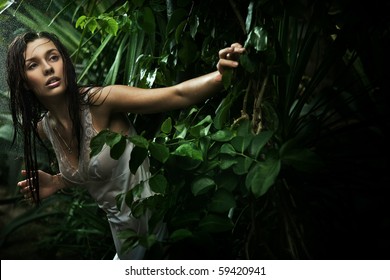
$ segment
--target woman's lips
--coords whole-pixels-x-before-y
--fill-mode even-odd
[[[61,82],[59,79],[55,79],[48,81],[49,82],[45,85],[49,88],[54,88],[59,86]]]

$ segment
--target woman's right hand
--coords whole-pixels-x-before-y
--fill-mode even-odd
[[[39,195],[40,199],[46,198],[52,195],[65,186],[62,181],[59,175],[52,175],[43,171],[39,170],[38,172],[39,180]],[[34,186],[30,187],[28,178],[19,182],[18,182],[17,186],[20,187],[20,191],[26,199],[32,199],[32,191],[34,191]],[[21,173],[25,177],[27,174],[26,170],[22,170]]]

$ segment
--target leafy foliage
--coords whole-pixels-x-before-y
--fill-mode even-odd
[[[162,218],[167,223],[170,234],[167,240],[158,243],[153,235],[140,236],[125,232],[128,248],[139,242],[148,248],[148,258],[240,258],[255,259],[282,258],[377,258],[376,249],[389,247],[388,239],[380,238],[382,244],[360,243],[374,232],[390,233],[388,215],[376,215],[389,212],[384,200],[386,176],[384,159],[387,106],[385,99],[388,55],[385,50],[389,43],[388,31],[389,23],[382,14],[388,4],[373,3],[369,9],[362,9],[360,4],[341,1],[185,1],[87,1],[88,5],[77,4],[74,23],[81,33],[78,49],[74,49],[74,60],[80,67],[80,80],[84,83],[120,83],[142,87],[165,86],[213,70],[218,50],[235,41],[245,43],[246,53],[240,58],[241,68],[236,71],[227,71],[223,78],[224,92],[205,102],[181,111],[149,116],[129,115],[141,135],[129,137],[104,130],[91,142],[92,155],[98,153],[104,144],[111,146],[111,157],[120,158],[125,141],[135,144],[128,167],[134,173],[145,157],[150,157],[152,176],[148,182],[156,195],[143,200],[135,199],[143,186],[143,181],[131,191],[118,197],[118,203],[124,199],[136,215],[141,215],[148,209],[152,211],[151,228]],[[365,229],[359,228],[361,223],[369,223]]]

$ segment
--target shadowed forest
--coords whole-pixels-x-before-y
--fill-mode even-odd
[[[133,200],[143,185],[116,198],[129,204],[135,216],[152,211],[151,225],[162,218],[168,225],[169,235],[165,241],[158,241],[152,233],[144,236],[125,235],[127,249],[137,243],[147,248],[146,259],[390,259],[390,219],[388,154],[390,57],[390,6],[388,2],[375,0],[362,4],[347,0],[304,0],[282,1],[225,0],[193,1],[189,0],[71,1],[0,1],[0,231],[0,259],[111,259],[115,253],[106,216],[82,188],[70,188],[47,199],[37,208],[25,203],[16,186],[23,163],[22,143],[19,136],[13,146],[13,128],[6,82],[6,50],[13,37],[28,30],[49,31],[57,34],[66,46],[76,67],[79,84],[121,84],[146,88],[167,86],[215,70],[219,49],[238,41],[246,47],[237,70],[224,72],[222,93],[202,103],[184,110],[148,115],[128,115],[139,134],[136,138],[103,133],[97,135],[93,150],[99,150],[103,144],[109,144],[113,157],[119,157],[123,152],[119,144],[122,136],[136,145],[128,168],[134,172],[145,157],[150,157],[152,177],[149,183],[157,194],[145,200]],[[53,153],[42,146],[37,151],[42,169],[54,174],[59,171]]]

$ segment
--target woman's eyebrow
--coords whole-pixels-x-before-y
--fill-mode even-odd
[[[46,55],[52,52],[53,51],[59,51],[55,48],[53,48],[48,50],[45,52],[45,56]],[[31,57],[27,59],[25,59],[26,62],[32,60],[36,59],[35,58],[35,56],[34,56],[32,57]]]

